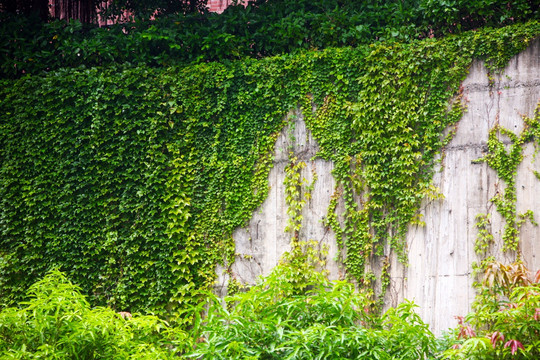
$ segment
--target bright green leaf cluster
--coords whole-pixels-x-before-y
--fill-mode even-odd
[[[434,336],[415,312],[413,303],[407,301],[396,308],[391,308],[381,317],[371,312],[371,297],[355,290],[353,285],[345,281],[330,282],[307,257],[299,261],[297,254],[286,254],[284,261],[274,269],[271,274],[249,290],[224,299],[210,297],[207,318],[201,323],[199,332],[204,338],[187,357],[210,359],[302,359],[419,359],[432,354],[434,347]],[[296,273],[300,267],[305,271],[300,274]],[[305,281],[298,282],[299,275]]]
[[[21,303],[19,307],[3,309],[0,313],[0,356],[4,359],[90,359],[98,357],[104,359],[175,359],[175,355],[190,350],[191,340],[186,332],[171,327],[166,323],[154,316],[133,314],[126,312],[117,313],[109,308],[91,308],[77,286],[73,285],[60,271],[53,270],[42,279],[31,286],[28,293],[29,301]]]
[[[536,147],[538,145],[540,122],[540,102],[535,111],[535,116],[532,118],[524,117],[525,127],[523,131],[519,136],[507,129],[503,128],[499,125],[490,130],[488,142],[488,154],[476,161],[483,161],[496,171],[499,178],[503,180],[506,186],[503,190],[497,192],[491,200],[496,206],[497,210],[505,220],[505,225],[502,237],[504,244],[504,250],[518,250],[519,242],[519,230],[524,221],[528,219],[535,224],[532,211],[529,210],[523,214],[518,215],[516,205],[517,199],[515,182],[517,174],[517,169],[523,158],[523,144],[533,141]],[[480,225],[476,225],[481,229],[479,235],[486,240],[490,238],[492,239],[492,235],[485,232],[484,226],[485,222],[480,219]],[[508,147],[504,142],[505,137],[512,141]],[[484,240],[483,251],[487,248]]]

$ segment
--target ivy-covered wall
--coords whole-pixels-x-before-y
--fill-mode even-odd
[[[539,248],[540,228],[537,224],[540,220],[540,178],[536,175],[540,170],[539,148],[540,110],[540,39],[537,39],[529,48],[512,59],[500,74],[490,73],[483,62],[475,62],[462,85],[468,108],[457,125],[455,136],[444,150],[439,171],[434,174],[433,184],[443,196],[439,199],[424,202],[420,210],[425,226],[410,226],[407,238],[409,249],[409,266],[405,268],[395,267],[394,277],[390,292],[396,302],[403,298],[413,299],[420,305],[419,312],[435,331],[440,332],[457,323],[455,316],[464,316],[469,312],[476,293],[474,283],[479,280],[475,276],[486,259],[493,258],[505,264],[521,261],[528,267],[535,270],[540,268]]]
[[[503,263],[511,263],[520,258],[531,269],[540,268],[540,261],[537,257],[540,228],[535,225],[540,211],[540,179],[535,176],[540,170],[540,163],[537,159],[538,139],[534,134],[540,126],[535,115],[540,93],[540,38],[512,59],[502,72],[491,75],[482,60],[474,62],[462,84],[463,98],[466,108],[462,118],[452,127],[446,130],[455,132],[451,141],[444,147],[432,181],[432,194],[423,200],[415,220],[409,225],[406,237],[408,261],[406,268],[386,249],[389,257],[367,264],[378,279],[386,265],[389,269],[388,288],[385,298],[385,306],[396,306],[405,299],[414,299],[424,320],[438,333],[456,325],[455,317],[467,314],[475,296],[473,272],[481,262],[491,256]],[[229,282],[234,290],[239,283],[254,284],[258,276],[269,274],[283,253],[290,250],[293,233],[285,231],[290,222],[290,184],[292,179],[297,186],[300,221],[298,236],[303,241],[311,241],[316,248],[328,252],[323,262],[332,279],[344,278],[346,273],[339,259],[348,255],[346,249],[338,249],[335,234],[326,224],[329,206],[336,193],[336,182],[332,174],[334,162],[315,157],[320,148],[307,127],[302,112],[298,110],[288,114],[289,122],[276,139],[273,167],[269,174],[270,192],[262,205],[254,212],[249,224],[233,232],[236,251],[236,260],[228,269],[218,268],[217,292],[224,293]],[[508,212],[499,209],[497,197],[512,192],[502,176],[514,176],[515,201],[507,201]],[[344,200],[340,199],[335,210],[342,227],[345,223],[340,216],[345,213]],[[507,129],[523,140],[517,143],[502,133],[500,129]],[[511,149],[517,155],[515,164],[505,153]],[[504,144],[505,150],[497,152],[499,144]],[[291,176],[291,168],[298,177]]]
[[[42,76],[28,75],[17,80],[1,80],[0,89],[0,289],[3,301],[9,304],[20,299],[26,287],[51,267],[60,267],[91,296],[92,301],[122,310],[154,310],[180,316],[186,305],[197,300],[201,290],[214,285],[216,264],[231,264],[235,257],[233,231],[246,224],[268,194],[268,179],[276,137],[289,120],[286,114],[299,106],[306,123],[321,148],[316,157],[334,162],[335,187],[325,222],[343,253],[344,269],[349,277],[367,286],[374,286],[381,305],[388,279],[388,260],[394,253],[403,263],[407,261],[406,233],[410,222],[415,220],[423,198],[437,196],[430,182],[441,148],[451,139],[443,133],[460,119],[466,104],[460,84],[474,59],[487,59],[492,70],[506,63],[540,33],[540,23],[534,22],[494,30],[486,29],[440,39],[428,39],[409,43],[385,42],[375,45],[307,52],[257,60],[252,59],[166,68],[119,66],[57,70]],[[306,195],[298,172],[304,165],[293,157],[287,167],[287,233],[297,241],[301,230],[300,212]],[[380,278],[367,265],[377,263],[385,270]]]

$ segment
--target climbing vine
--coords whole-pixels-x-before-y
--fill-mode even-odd
[[[477,214],[475,218],[476,220],[476,227],[478,231],[475,243],[475,253],[479,255],[485,254],[489,248],[494,242],[494,238],[491,229],[491,218],[490,214]]]
[[[405,236],[409,223],[419,220],[418,209],[421,200],[433,192],[430,182],[438,151],[449,141],[453,132],[443,138],[443,130],[457,123],[465,109],[460,84],[466,75],[472,58],[479,55],[479,49],[491,69],[499,69],[509,58],[509,52],[496,40],[478,43],[479,34],[469,37],[452,38],[441,41],[426,41],[410,44],[386,44],[369,48],[362,59],[357,75],[352,80],[336,74],[336,91],[328,94],[315,112],[311,111],[314,101],[311,96],[304,99],[302,107],[308,124],[321,147],[320,156],[335,163],[333,174],[338,182],[329,206],[326,224],[333,229],[340,247],[346,249],[345,264],[349,275],[361,283],[372,285],[374,263],[380,263],[381,277],[378,283],[381,300],[388,286],[388,257],[394,252],[403,263],[407,260]],[[338,213],[339,198],[344,203],[344,210],[340,217]]]
[[[293,233],[293,238],[298,240],[298,233],[301,227],[302,217],[301,210],[309,199],[310,193],[306,192],[302,197],[302,185],[306,184],[307,180],[302,176],[301,172],[306,166],[306,162],[298,160],[294,153],[290,153],[289,158],[289,163],[285,169],[285,178],[284,182],[285,188],[285,200],[287,204],[287,215],[289,216],[287,225],[284,231]]]
[[[504,181],[505,186],[504,190],[498,190],[494,197],[490,200],[495,206],[505,222],[502,238],[504,243],[503,251],[512,250],[517,251],[519,246],[519,232],[522,225],[527,220],[536,225],[531,209],[519,215],[516,206],[516,181],[517,169],[523,158],[523,145],[531,141],[537,146],[540,133],[540,105],[539,103],[533,118],[523,117],[525,127],[521,134],[517,135],[509,130],[497,125],[490,130],[488,142],[488,153],[476,162],[485,162],[496,171],[498,177]],[[476,248],[479,253],[485,252],[493,240],[493,236],[487,228],[490,219],[485,214],[477,215],[477,227],[479,231]],[[504,139],[509,139],[510,144],[505,144]]]
[[[300,105],[308,126],[321,147],[318,156],[334,162],[335,192],[328,210],[327,225],[333,229],[345,254],[343,261],[349,275],[359,283],[377,287],[383,297],[389,278],[375,276],[373,263],[389,272],[389,259],[393,252],[405,263],[407,257],[405,235],[409,222],[417,217],[419,203],[429,192],[435,160],[445,142],[442,131],[459,120],[464,109],[459,86],[473,58],[485,59],[498,66],[525,48],[540,31],[538,21],[494,30],[486,29],[438,40],[430,39],[406,43],[382,42],[375,45],[302,52],[265,59],[207,63],[179,67],[155,68],[113,65],[107,67],[63,69],[40,76],[34,75],[0,82],[0,287],[3,302],[11,304],[23,298],[25,289],[51,267],[59,268],[80,285],[93,303],[109,305],[118,310],[167,312],[173,318],[201,296],[201,291],[214,285],[216,264],[234,262],[233,230],[246,224],[268,193],[268,180],[274,145],[288,111]],[[299,228],[299,209],[306,196],[297,187],[306,185],[298,175],[302,164],[293,158],[288,168],[288,192],[292,230]],[[523,141],[538,140],[538,128],[530,125]]]

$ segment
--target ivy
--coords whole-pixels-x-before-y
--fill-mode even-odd
[[[464,110],[459,87],[473,58],[506,59],[522,50],[529,40],[540,34],[538,21],[496,30],[487,29],[445,38],[402,43],[393,41],[357,47],[308,51],[257,60],[252,59],[155,68],[145,66],[121,65],[57,70],[40,76],[28,75],[16,80],[2,80],[0,88],[0,263],[0,289],[3,301],[10,305],[24,297],[24,290],[50,268],[59,268],[79,284],[92,303],[110,306],[117,310],[166,312],[178,321],[186,308],[203,297],[203,291],[213,285],[217,263],[231,264],[235,256],[232,232],[247,223],[268,192],[268,180],[275,140],[286,123],[286,113],[299,106],[320,148],[318,157],[333,161],[336,186],[328,211],[327,225],[332,228],[343,251],[347,273],[360,284],[377,287],[382,299],[389,277],[376,277],[373,264],[390,271],[388,259],[395,253],[404,263],[407,259],[405,237],[408,224],[417,217],[420,201],[434,191],[430,183],[437,156],[448,139],[440,135],[459,120]],[[311,186],[298,176],[303,164],[292,157],[285,177],[292,229],[301,232],[299,213]],[[538,138],[536,123],[532,122],[526,133],[527,142]]]
[[[110,68],[58,72],[45,78],[27,77],[12,83],[14,91],[4,90],[2,130],[1,173],[2,293],[5,300],[21,298],[25,287],[52,266],[61,267],[79,282],[95,304],[107,304],[117,309],[146,309],[158,311],[183,307],[197,298],[197,291],[213,284],[215,264],[235,253],[230,240],[233,229],[244,224],[267,193],[267,180],[273,147],[286,107],[284,101],[279,109],[273,100],[254,101],[265,85],[274,87],[261,79],[265,65],[239,63],[229,69],[219,64],[202,65],[196,68],[153,70],[145,68]],[[243,91],[227,92],[237,82],[244,84]],[[274,71],[272,63],[267,63],[269,71]]]
[[[405,234],[409,223],[415,218],[420,201],[431,189],[430,183],[435,156],[445,140],[440,135],[446,127],[455,123],[461,116],[463,108],[460,102],[459,83],[464,78],[470,59],[465,46],[465,56],[449,41],[443,42],[428,41],[412,44],[390,44],[367,48],[361,63],[342,65],[347,68],[356,67],[350,77],[335,76],[338,91],[326,97],[315,113],[311,113],[313,97],[304,98],[303,107],[307,123],[321,147],[320,156],[335,163],[333,174],[337,181],[337,187],[331,201],[326,222],[338,236],[338,244],[348,250],[344,261],[349,274],[359,282],[366,282],[366,266],[379,257],[387,258],[394,250],[402,261],[406,263]],[[338,198],[343,198],[344,208],[341,225],[337,211]],[[448,111],[448,100],[454,97],[453,105]],[[445,68],[449,63],[453,66],[448,72]]]
[[[335,163],[333,174],[338,182],[329,206],[326,224],[333,229],[339,246],[347,251],[344,262],[349,275],[360,283],[373,284],[369,279],[373,276],[370,269],[375,265],[382,269],[379,285],[380,298],[383,298],[388,284],[386,259],[394,252],[403,263],[407,261],[405,236],[409,223],[418,222],[418,208],[422,199],[436,197],[431,181],[436,156],[452,135],[442,137],[443,130],[456,124],[465,108],[462,102],[460,84],[466,75],[473,57],[486,58],[493,69],[502,66],[521,45],[514,43],[501,45],[499,38],[512,39],[508,28],[491,32],[489,36],[484,32],[436,41],[431,40],[410,44],[389,43],[371,46],[355,64],[342,63],[348,69],[354,68],[356,76],[348,77],[337,75],[335,82],[337,90],[324,97],[322,105],[312,114],[313,97],[306,97],[302,106],[308,124],[321,147],[320,156]],[[338,215],[338,204],[341,197],[344,205],[344,213]]]
[[[488,154],[476,161],[481,162],[486,162],[490,167],[496,171],[498,177],[503,180],[506,186],[503,190],[497,192],[494,197],[490,200],[495,205],[497,210],[505,220],[505,224],[502,237],[504,244],[503,251],[512,250],[517,251],[519,246],[519,231],[523,223],[528,219],[535,224],[532,211],[529,210],[523,214],[518,214],[516,207],[517,196],[516,195],[516,183],[517,169],[523,158],[523,144],[533,141],[536,147],[539,139],[540,119],[540,103],[535,110],[535,115],[533,119],[524,116],[525,127],[522,133],[518,136],[509,130],[497,125],[490,130],[488,142]],[[485,221],[477,216],[479,230],[479,238],[488,239],[494,239],[491,234],[486,233],[485,225]],[[480,241],[485,243],[479,247],[484,250],[487,246],[484,241]],[[511,143],[507,145],[503,140],[507,138]]]
[[[486,253],[490,246],[494,241],[493,233],[492,235],[491,230],[491,220],[489,214],[477,214],[475,218],[477,222],[476,221],[476,226],[478,230],[478,234],[475,243],[475,252],[480,255]]]
[[[301,227],[302,217],[301,212],[308,199],[309,199],[310,193],[306,192],[302,198],[302,185],[306,184],[307,180],[301,176],[301,170],[305,168],[307,164],[303,161],[299,161],[291,152],[289,157],[289,163],[285,169],[285,178],[284,182],[285,188],[285,200],[288,206],[287,211],[287,215],[289,216],[288,223],[285,229],[286,232],[293,232],[293,239],[298,239],[298,233]]]

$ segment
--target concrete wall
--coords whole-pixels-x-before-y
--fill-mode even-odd
[[[411,226],[407,236],[409,251],[409,266],[403,266],[393,259],[391,270],[391,285],[387,295],[387,306],[394,306],[404,299],[414,300],[420,307],[418,312],[436,334],[456,325],[454,316],[467,314],[475,294],[472,288],[471,263],[478,260],[474,250],[474,243],[477,233],[475,216],[480,213],[491,213],[492,229],[496,242],[494,249],[500,261],[511,262],[516,258],[514,253],[502,254],[501,233],[505,223],[490,200],[504,186],[487,163],[473,163],[487,152],[488,131],[497,123],[518,134],[523,128],[522,114],[531,117],[540,99],[540,41],[537,41],[524,52],[512,59],[502,74],[495,76],[495,86],[489,86],[486,67],[480,62],[475,62],[471,67],[469,75],[463,84],[468,110],[457,126],[456,135],[445,149],[441,167],[434,177],[433,184],[441,190],[444,199],[423,203],[421,209],[426,226]],[[268,274],[284,252],[289,250],[290,235],[284,232],[287,222],[285,195],[283,182],[290,149],[308,165],[301,173],[309,183],[317,173],[311,200],[304,206],[301,238],[313,240],[329,247],[328,268],[332,279],[342,278],[343,270],[335,260],[337,249],[334,234],[322,225],[335,185],[331,172],[333,164],[319,159],[310,161],[319,148],[306,128],[301,112],[292,114],[296,121],[283,130],[276,143],[274,166],[269,175],[270,189],[268,198],[254,214],[250,224],[234,233],[238,256],[232,267],[233,276],[242,283],[254,283],[258,276]],[[535,214],[535,220],[540,222],[540,181],[533,175],[533,170],[540,171],[540,159],[535,159],[532,143],[524,146],[524,159],[519,167],[517,177],[517,209],[519,214],[531,209]],[[540,257],[535,256],[540,249],[540,228],[527,222],[521,228],[521,248],[526,265],[532,269],[540,269]],[[228,277],[218,268],[218,290],[227,285]]]
[[[284,181],[285,177],[285,169],[289,162],[291,151],[298,160],[306,162],[306,167],[300,172],[306,182],[305,187],[313,182],[314,173],[318,179],[314,182],[311,198],[305,205],[302,212],[303,218],[302,229],[299,235],[301,240],[315,240],[319,242],[321,248],[328,247],[327,267],[330,272],[330,279],[340,278],[342,273],[338,263],[334,259],[337,254],[337,246],[333,232],[323,225],[322,219],[326,216],[331,197],[334,191],[335,181],[331,174],[333,167],[331,162],[318,159],[312,161],[318,150],[318,146],[307,127],[299,110],[289,113],[290,118],[294,120],[282,130],[276,141],[273,166],[269,175],[270,188],[268,197],[261,206],[254,214],[248,226],[236,230],[233,235],[235,241],[237,257],[231,269],[236,279],[242,283],[253,284],[260,275],[268,275],[284,253],[290,250],[290,244],[291,234],[285,232],[288,220]],[[229,278],[220,266],[218,270],[218,292],[224,295],[226,285]]]
[[[540,42],[536,41],[529,49],[512,59],[502,74],[495,77],[494,87],[489,87],[487,71],[483,63],[475,61],[463,86],[468,109],[458,125],[456,135],[444,151],[442,167],[433,180],[434,185],[440,188],[445,198],[441,201],[426,203],[422,206],[426,227],[411,227],[408,234],[410,265],[406,269],[394,267],[391,304],[405,298],[413,300],[420,306],[419,311],[422,317],[437,333],[455,325],[454,316],[468,314],[475,293],[472,288],[471,263],[478,260],[474,250],[474,242],[478,232],[475,218],[478,213],[491,213],[492,231],[496,241],[494,253],[499,261],[514,262],[516,254],[511,252],[503,254],[501,238],[504,222],[490,199],[505,186],[486,163],[473,163],[487,152],[488,133],[497,123],[517,134],[523,130],[522,114],[532,117],[540,98]],[[531,209],[535,214],[535,220],[540,222],[540,182],[534,175],[533,170],[540,171],[540,159],[534,157],[534,146],[528,143],[524,148],[524,158],[519,167],[516,180],[517,194],[517,212],[522,213]],[[525,262],[530,269],[540,269],[540,257],[535,257],[540,249],[540,228],[527,222],[521,228],[521,248]]]

